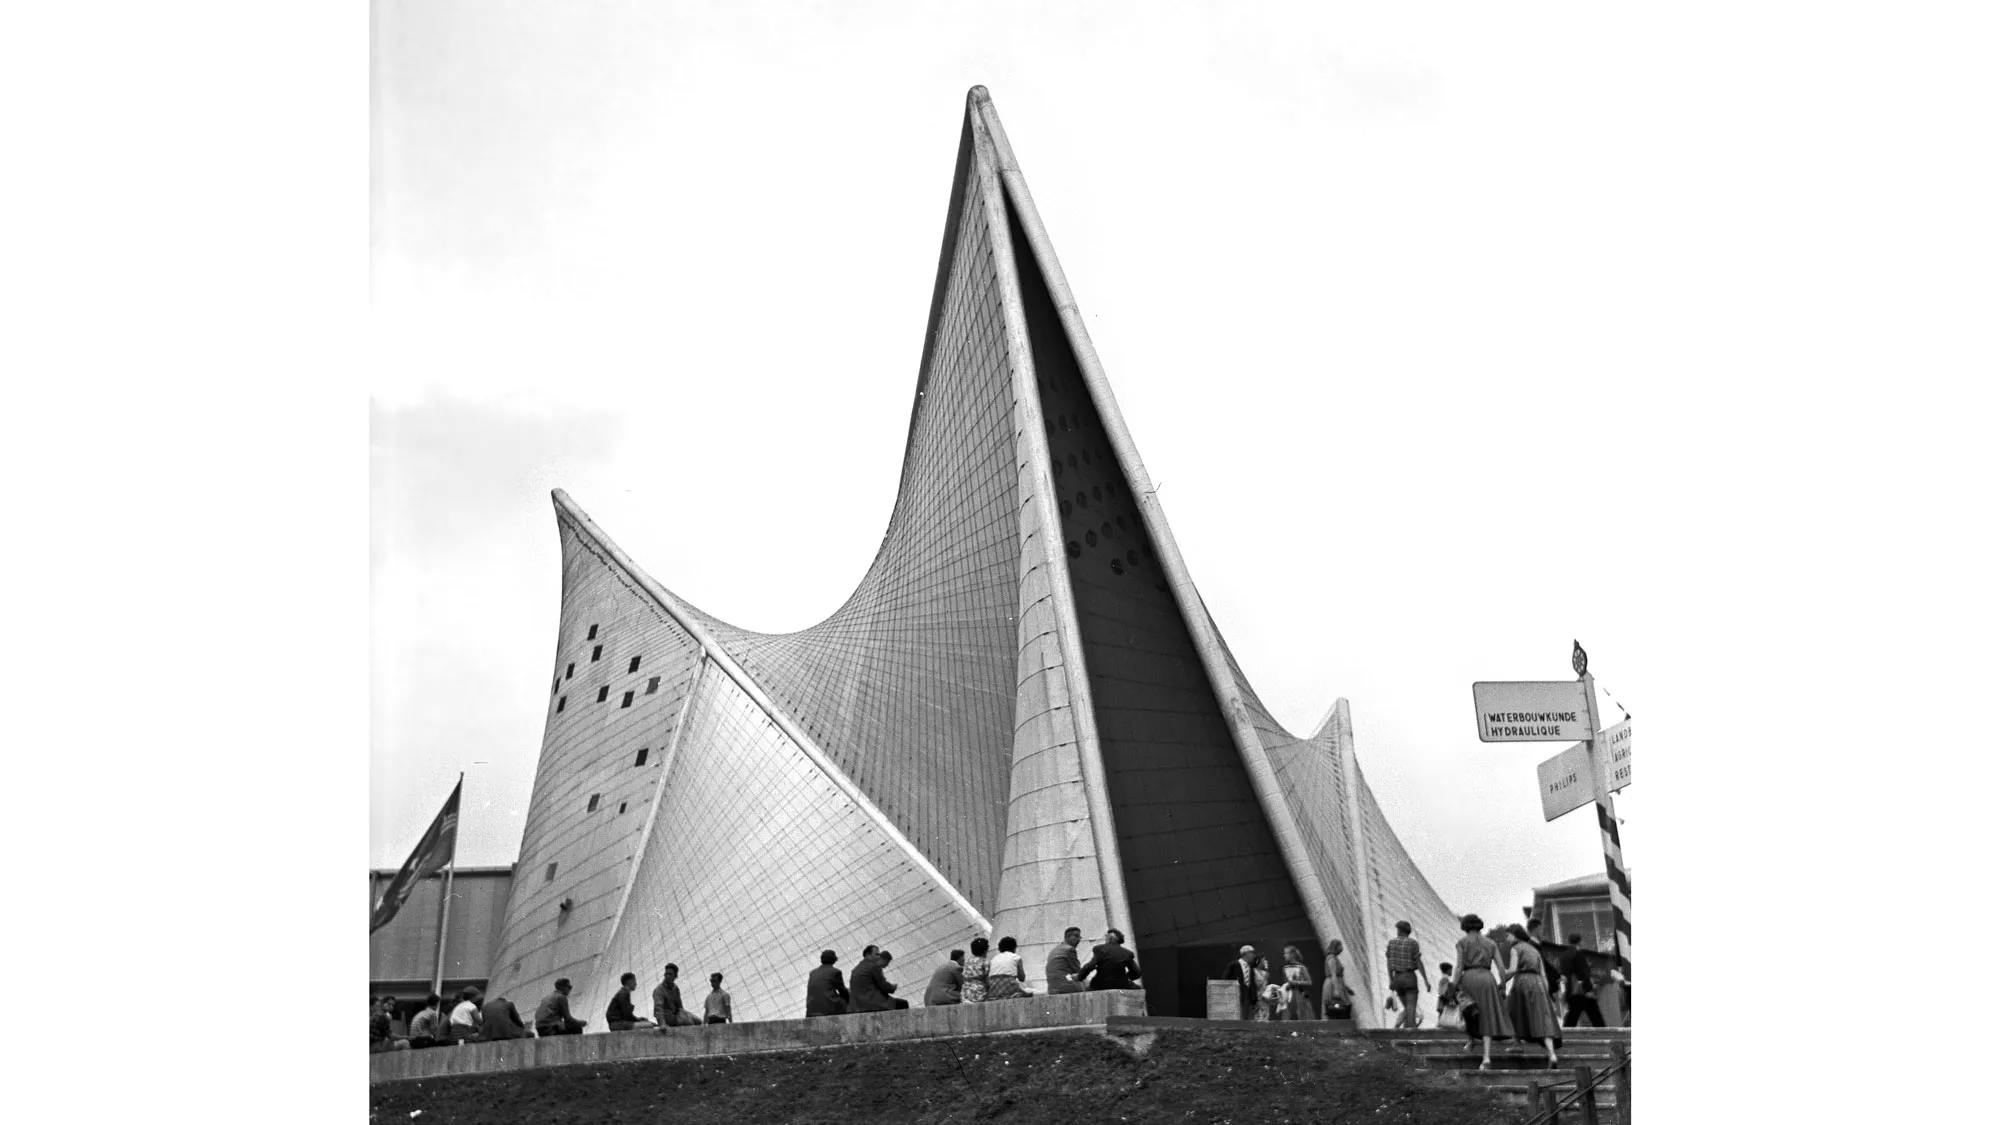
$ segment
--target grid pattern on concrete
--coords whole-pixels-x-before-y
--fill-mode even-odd
[[[545,734],[491,986],[521,1005],[547,991],[558,976],[588,981],[615,920],[664,768],[663,762],[700,659],[694,640],[558,510],[558,525],[564,558],[563,603]]]
[[[1455,961],[1454,946],[1462,935],[1456,916],[1446,906],[1406,852],[1387,821],[1364,779],[1359,787],[1366,853],[1372,864],[1371,882],[1377,897],[1379,926],[1369,949],[1371,978],[1386,998],[1388,981],[1384,947],[1395,934],[1393,927],[1397,920],[1410,921],[1434,985],[1439,963]]]
[[[722,971],[739,1021],[803,1016],[805,980],[823,948],[834,947],[846,972],[859,960],[862,944],[879,943],[898,955],[888,974],[906,994],[920,994],[923,980],[948,949],[982,932],[941,886],[930,880],[730,678],[712,669],[699,683],[629,902],[597,974],[575,996],[580,1015],[597,1019],[623,971],[635,972],[648,993],[669,961],[678,964],[683,1001],[694,1008],[708,992],[708,973]]]
[[[984,208],[975,182],[965,192],[936,344],[931,351],[896,506],[877,559],[847,602],[824,622],[789,636],[756,634],[699,613],[722,646],[972,903],[989,914],[994,907],[1004,835],[1015,699],[1018,530],[1011,391],[1000,302]]]

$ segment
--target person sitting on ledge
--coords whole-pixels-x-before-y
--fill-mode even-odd
[[[1124,935],[1117,928],[1107,928],[1103,942],[1093,947],[1093,958],[1079,969],[1078,976],[1079,980],[1089,975],[1088,990],[1137,989],[1141,975],[1136,956],[1124,946]]]
[[[572,1018],[568,997],[572,990],[572,984],[569,978],[559,978],[554,982],[553,991],[541,1000],[535,1014],[535,1033],[542,1037],[580,1034],[588,1022]]]
[[[619,977],[621,985],[606,1008],[607,1028],[612,1031],[620,1031],[649,1029],[658,1026],[651,1020],[637,1017],[632,1001],[632,992],[636,985],[636,975],[627,971]]]
[[[468,986],[457,993],[456,1003],[450,1015],[446,1031],[447,1042],[460,1043],[474,1040],[479,1033],[481,1015],[480,1004],[482,993],[475,987]]]
[[[909,1008],[908,1001],[896,999],[891,995],[897,987],[884,977],[884,969],[892,958],[890,953],[870,945],[870,952],[854,969],[849,978],[850,995],[848,1011],[853,1012],[886,1011]]]
[[[442,1014],[440,1010],[442,999],[438,993],[430,993],[427,998],[425,1007],[417,1013],[409,1025],[411,1049],[429,1048],[441,1040],[443,1030],[440,1025]]]
[[[846,1013],[850,994],[836,965],[837,954],[828,948],[820,953],[820,965],[809,973],[806,1017],[834,1016]]]
[[[1081,992],[1084,988],[1079,982],[1080,963],[1076,951],[1082,937],[1080,928],[1072,926],[1064,931],[1063,938],[1049,954],[1045,966],[1049,994]]]
[[[410,1049],[410,1040],[393,1037],[392,1029],[393,997],[371,997],[370,1042],[370,1054]]]
[[[698,1026],[704,1021],[684,1008],[677,984],[678,968],[676,964],[670,963],[665,966],[662,982],[652,991],[654,1019],[662,1031],[675,1027]]]
[[[730,994],[721,987],[725,975],[719,972],[710,973],[711,991],[705,999],[705,1022],[709,1024],[724,1024],[733,1022],[733,1015]]]
[[[990,959],[987,997],[988,1001],[1032,997],[1034,993],[1024,987],[1024,967],[1022,959],[1017,952],[1017,941],[1011,936],[1003,936],[998,944],[999,952]]]
[[[530,1034],[515,1006],[506,997],[495,997],[482,1004],[480,1041],[484,1042],[528,1038]]]
[[[877,955],[878,966],[885,972],[892,962],[894,956],[888,949],[880,949]],[[891,997],[891,1007],[897,1010],[907,1010],[912,1006],[907,999]],[[884,976],[884,985],[887,990],[893,992],[897,986],[888,982]]]
[[[935,970],[925,992],[924,1003],[927,1008],[961,1004],[964,950],[955,949],[950,952],[948,961]]]

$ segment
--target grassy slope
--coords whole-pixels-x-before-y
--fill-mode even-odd
[[[717,1123],[1066,1122],[1278,1122],[1485,1125],[1515,1121],[1518,1116],[1490,1093],[1418,1067],[1413,1060],[1358,1037],[1292,1037],[1234,1032],[1176,1030],[1160,1033],[1145,1060],[1136,1059],[1107,1038],[1089,1032],[972,1038],[692,1060],[662,1060],[390,1083],[371,1087],[371,1121],[436,1125],[640,1121]]]

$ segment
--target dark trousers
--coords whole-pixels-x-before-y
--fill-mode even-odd
[[[538,1036],[543,1037],[570,1035],[580,1035],[585,1025],[583,1021],[572,1018],[561,1024],[539,1025],[535,1029]]]
[[[1595,996],[1570,997],[1568,1009],[1564,1022],[1565,1028],[1578,1026],[1580,1018],[1587,1016],[1591,1027],[1605,1027],[1605,1021]]]
[[[706,1023],[711,1024],[723,1024],[728,1022],[724,1017],[717,1015],[710,1015],[706,1017]]]

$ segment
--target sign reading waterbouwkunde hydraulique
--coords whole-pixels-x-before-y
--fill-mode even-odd
[[[1531,681],[1527,682],[1477,682],[1472,685],[1481,742],[1552,741],[1572,741],[1589,739],[1592,732],[1582,681]]]

